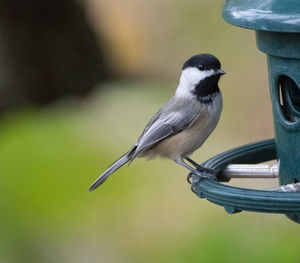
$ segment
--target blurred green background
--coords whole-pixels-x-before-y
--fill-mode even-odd
[[[186,181],[187,171],[170,161],[162,160],[151,161],[137,160],[129,167],[122,168],[95,192],[89,193],[87,189],[100,173],[113,161],[130,148],[149,119],[174,93],[179,79],[182,63],[194,54],[209,52],[217,56],[227,74],[220,82],[224,103],[224,108],[218,127],[202,148],[192,156],[199,163],[220,152],[242,144],[273,137],[272,115],[268,90],[267,70],[265,56],[256,49],[254,32],[230,26],[221,19],[222,1],[187,0],[147,1],[87,0],[84,7],[89,24],[101,39],[102,50],[115,76],[100,83],[84,98],[63,97],[42,107],[34,105],[2,114],[0,124],[0,262],[140,262],[300,262],[297,251],[300,231],[299,227],[283,215],[261,214],[243,212],[235,215],[228,215],[223,209],[195,196]],[[231,184],[257,188],[271,188],[276,185],[276,181],[244,181],[232,180]]]

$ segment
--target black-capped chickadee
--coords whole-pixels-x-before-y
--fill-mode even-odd
[[[101,184],[113,173],[125,164],[130,163],[137,157],[151,157],[159,156],[168,158],[185,167],[195,174],[201,175],[198,171],[184,162],[185,159],[195,166],[197,164],[187,157],[200,147],[212,132],[215,128],[219,120],[222,109],[222,96],[218,84],[221,75],[226,73],[220,69],[221,66],[219,60],[214,56],[210,54],[200,54],[192,57],[184,63],[178,87],[173,97],[153,116],[132,148],[104,171],[90,187],[89,192],[95,189]]]

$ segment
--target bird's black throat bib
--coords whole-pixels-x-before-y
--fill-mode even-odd
[[[213,99],[214,95],[220,92],[220,90],[218,86],[218,82],[220,77],[219,75],[213,75],[211,76],[206,78],[202,80],[196,85],[194,93],[199,101],[206,104],[207,103],[211,103]]]

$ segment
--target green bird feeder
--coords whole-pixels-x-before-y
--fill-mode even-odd
[[[208,168],[213,169],[220,181],[227,181],[234,176],[236,170],[243,178],[243,172],[248,177],[279,177],[280,188],[272,190],[253,190],[234,187],[209,180],[203,180],[197,181],[193,175],[192,189],[200,198],[204,198],[216,204],[224,206],[225,210],[230,213],[235,213],[244,210],[258,212],[281,213],[285,214],[293,221],[300,223],[300,91],[300,4],[299,0],[226,0],[223,10],[223,17],[229,24],[255,30],[258,49],[266,54],[268,65],[270,93],[272,105],[275,139],[264,141],[243,146],[218,155],[205,162],[203,165]],[[277,166],[250,165],[264,162],[277,159]],[[244,164],[244,166],[239,166],[235,164]]]

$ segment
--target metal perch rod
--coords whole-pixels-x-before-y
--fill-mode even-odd
[[[223,171],[223,175],[228,178],[278,178],[279,174],[278,164],[269,165],[267,164],[259,164],[255,165],[243,164],[231,164],[226,167]]]
[[[224,176],[228,178],[278,178],[279,176],[279,168],[278,164],[271,165],[265,164],[252,165],[236,164],[231,164],[233,165],[228,165],[223,171]],[[285,192],[300,192],[300,183],[298,182],[281,186],[270,190],[270,191]]]

